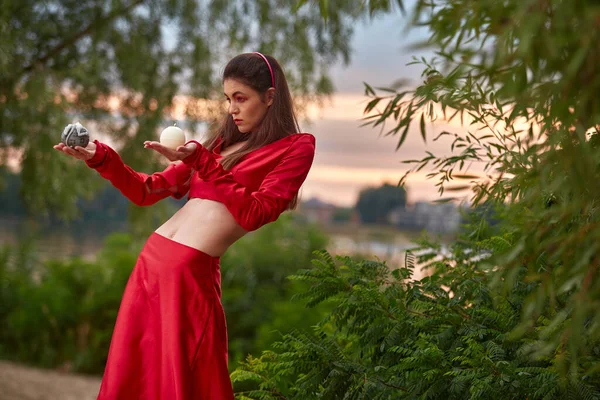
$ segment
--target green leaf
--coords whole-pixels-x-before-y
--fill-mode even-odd
[[[481,177],[477,175],[463,174],[453,174],[453,177],[459,179],[478,179]]]
[[[329,0],[319,0],[319,5],[321,14],[324,20],[326,21],[328,20],[329,12]]]
[[[395,150],[398,151],[404,142],[407,136],[410,125],[410,123],[408,123],[405,127],[403,131],[400,139],[397,145]]]

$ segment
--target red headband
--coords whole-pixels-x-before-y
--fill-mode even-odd
[[[270,64],[268,60],[264,55],[259,52],[254,52],[254,54],[256,54],[263,58],[267,65],[269,69],[271,76],[272,83],[272,87],[275,87],[273,70],[272,69]]]

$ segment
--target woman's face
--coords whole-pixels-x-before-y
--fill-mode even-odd
[[[259,92],[248,86],[234,79],[225,79],[223,84],[225,96],[229,104],[228,108],[228,112],[233,118],[240,132],[245,133],[254,132],[260,125],[267,111],[273,100],[274,89],[270,87],[265,96],[261,96]]]

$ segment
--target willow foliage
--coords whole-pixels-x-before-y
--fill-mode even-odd
[[[417,1],[412,22],[428,27],[431,33],[427,45],[436,50],[435,59],[414,60],[423,65],[423,80],[416,88],[396,91],[385,99],[367,85],[367,93],[373,98],[367,109],[369,121],[375,126],[392,125],[389,134],[399,134],[399,147],[414,126],[426,140],[428,121],[455,121],[462,126],[439,136],[451,136],[452,156],[436,156],[431,153],[419,160],[408,160],[414,171],[430,166],[432,177],[437,177],[440,192],[472,189],[474,204],[488,202],[509,205],[503,225],[513,239],[509,248],[487,261],[500,271],[495,280],[510,287],[519,279],[536,284],[522,313],[519,333],[530,331],[547,306],[556,310],[538,347],[539,354],[561,353],[565,369],[577,370],[580,357],[589,354],[600,333],[598,313],[600,290],[598,275],[600,234],[597,205],[600,198],[598,130],[600,122],[600,75],[598,69],[600,58],[600,8],[595,1],[480,1],[460,0],[450,1]],[[374,104],[381,102],[387,105],[378,111]],[[479,170],[472,168],[473,164],[484,166]]]

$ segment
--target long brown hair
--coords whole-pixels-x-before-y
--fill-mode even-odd
[[[241,133],[229,113],[219,128],[205,141],[204,146],[212,151],[215,147],[219,138],[223,140],[221,149],[243,141],[247,141],[240,149],[221,158],[220,162],[225,169],[230,169],[236,164],[247,154],[263,146],[290,135],[301,132],[294,111],[292,97],[283,70],[275,58],[265,54],[273,72],[275,90],[272,103],[268,110],[257,131],[250,134]],[[243,53],[230,60],[224,69],[223,80],[232,79],[242,83],[254,89],[266,101],[266,92],[272,85],[271,73],[267,64],[260,55],[253,53]],[[297,201],[297,195],[290,204],[290,209],[295,208]]]

